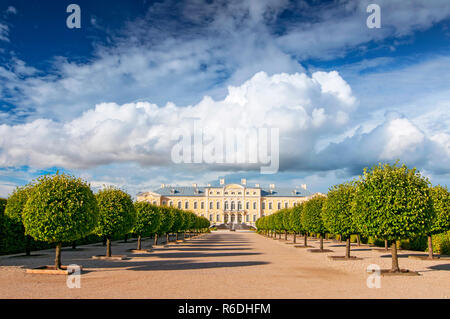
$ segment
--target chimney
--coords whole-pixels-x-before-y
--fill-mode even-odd
[[[274,189],[275,188],[275,184],[270,184],[270,189]]]
[[[244,177],[242,180],[241,178],[241,183],[242,185],[246,185],[246,180]]]
[[[307,185],[306,184],[302,184],[301,187],[302,188],[305,190],[307,189]]]
[[[220,179],[220,185],[224,185],[225,183],[225,179],[221,178],[223,179]]]

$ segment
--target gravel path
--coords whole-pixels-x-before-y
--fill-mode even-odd
[[[450,259],[426,261],[407,258],[407,254],[418,254],[417,252],[399,251],[400,267],[420,272],[420,276],[381,277],[381,288],[368,288],[366,282],[369,275],[366,271],[368,265],[377,264],[382,268],[389,268],[391,263],[390,254],[374,250],[367,246],[352,246],[352,254],[363,259],[354,261],[332,261],[326,255],[344,255],[343,243],[327,241],[323,247],[334,251],[327,253],[313,253],[301,248],[296,248],[282,240],[273,240],[251,232],[218,231],[178,244],[173,244],[168,247],[159,246],[148,254],[133,254],[127,249],[135,249],[136,242],[113,242],[113,254],[125,254],[131,259],[120,261],[91,260],[90,256],[104,254],[105,248],[100,244],[86,245],[75,251],[68,248],[63,249],[62,258],[63,264],[82,264],[81,288],[67,288],[65,275],[26,274],[23,269],[53,263],[54,250],[34,252],[40,256],[32,257],[0,256],[0,298],[450,298]],[[310,239],[309,244],[318,248],[318,241]],[[151,241],[145,240],[142,247],[147,248]],[[303,243],[303,238],[298,238],[298,244]]]

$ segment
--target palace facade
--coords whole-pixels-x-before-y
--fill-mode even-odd
[[[240,184],[225,184],[225,179],[220,179],[219,185],[212,187],[210,183],[206,186],[198,186],[194,184],[188,187],[184,186],[172,186],[162,184],[160,188],[154,190],[140,193],[136,196],[138,201],[147,201],[156,205],[165,205],[195,212],[197,215],[205,217],[209,219],[212,225],[220,225],[243,224],[254,226],[256,221],[260,217],[269,215],[282,208],[289,208],[309,199],[313,194],[308,191],[305,185],[293,188],[277,187],[271,183],[268,188],[264,188],[257,184],[250,186],[247,185],[246,179],[242,179]]]

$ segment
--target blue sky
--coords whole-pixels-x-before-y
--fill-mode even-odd
[[[423,1],[375,1],[381,9],[381,29],[369,29],[366,24],[368,5],[374,1],[290,1],[286,0],[232,1],[46,1],[15,1],[0,2],[0,196],[7,196],[15,186],[24,184],[39,175],[60,170],[84,177],[96,187],[107,184],[120,186],[134,195],[160,184],[206,184],[223,177],[233,182],[245,176],[251,183],[290,185],[307,184],[310,190],[324,192],[332,185],[356,177],[366,166],[397,160],[415,166],[435,184],[448,185],[450,174],[450,5],[447,0]],[[206,164],[175,164],[170,157],[172,131],[187,124],[185,119],[193,117],[219,129],[241,126],[255,128],[268,126],[280,128],[280,169],[277,174],[263,175],[254,166]],[[66,28],[66,8],[72,2],[81,7],[81,29]]]

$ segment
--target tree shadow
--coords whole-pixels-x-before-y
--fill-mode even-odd
[[[450,264],[438,264],[440,265],[436,265],[427,267],[428,269],[435,270],[439,270],[450,271]]]
[[[184,252],[164,253],[154,252],[150,252],[152,253],[144,254],[135,254],[128,256],[131,257],[149,257],[151,256],[161,258],[192,258],[213,257],[225,257],[242,256],[246,256],[259,255],[262,253],[205,253],[200,253]]]

